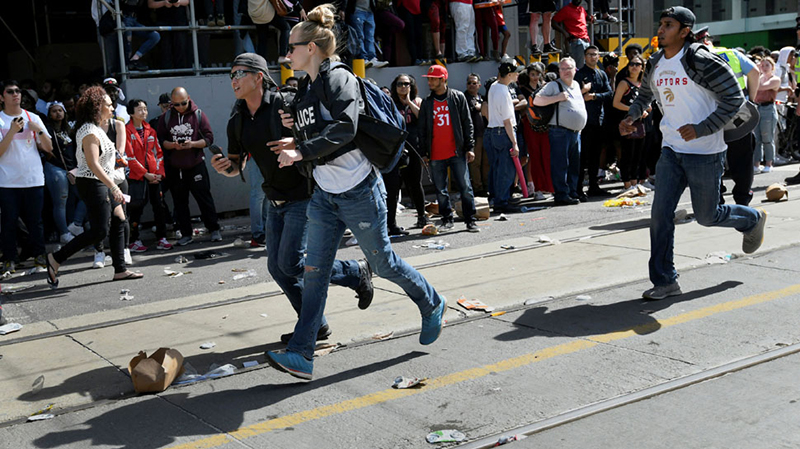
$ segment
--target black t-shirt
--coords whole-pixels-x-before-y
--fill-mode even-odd
[[[275,201],[298,201],[310,198],[309,179],[303,176],[294,165],[289,167],[279,168],[277,157],[267,146],[267,142],[278,140],[284,135],[289,135],[290,131],[282,126],[277,111],[280,105],[263,102],[255,114],[251,115],[244,101],[238,101],[236,107],[241,118],[241,138],[236,138],[235,124],[236,118],[231,118],[228,123],[227,131],[228,137],[228,155],[238,155],[249,154],[251,158],[250,163],[255,163],[259,168],[264,179],[262,187],[268,199]],[[275,96],[271,98],[278,102],[279,97]]]
[[[480,110],[475,109],[476,104],[484,102],[480,95],[472,96],[467,92],[465,90],[464,94],[467,100],[472,121],[474,130],[474,136],[475,138],[483,136],[487,124],[484,117],[481,114]]]

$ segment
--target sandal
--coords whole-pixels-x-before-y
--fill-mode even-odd
[[[118,278],[114,276],[113,281],[130,280],[140,279],[144,277],[143,273],[128,271],[123,273],[126,275]]]
[[[51,288],[51,289],[55,289],[58,287],[59,281],[57,277],[57,270],[54,269],[50,261],[51,256],[52,258],[52,253],[48,253],[45,257],[46,262],[47,274],[47,281]]]

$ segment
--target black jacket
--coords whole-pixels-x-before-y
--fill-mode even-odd
[[[277,92],[265,91],[262,103],[254,115],[251,115],[244,100],[237,100],[227,126],[228,144],[228,155],[250,156],[251,162],[257,165],[264,179],[262,188],[268,199],[276,201],[300,201],[310,197],[309,180],[301,174],[296,166],[280,168],[276,154],[267,147],[268,142],[292,135],[290,130],[282,126],[278,110],[284,108],[283,96]]]
[[[467,100],[463,93],[447,87],[446,97],[456,144],[456,154],[460,157],[465,157],[466,153],[474,150],[474,130]],[[433,134],[433,112],[434,94],[432,93],[423,101],[420,110],[418,127],[420,138],[421,154],[426,157],[430,157]]]
[[[303,156],[304,161],[322,164],[356,148],[353,140],[357,131],[359,112],[363,106],[358,79],[345,69],[331,70],[331,61],[327,59],[321,65],[317,78],[312,83],[308,74],[300,80],[297,95],[290,106],[294,117],[297,148]],[[320,106],[324,107],[327,113]]]

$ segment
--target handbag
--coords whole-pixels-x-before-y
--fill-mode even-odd
[[[623,137],[627,139],[643,139],[645,136],[645,128],[642,119],[639,119],[632,123],[636,128],[634,132],[624,136]]]
[[[269,0],[270,4],[274,9],[276,14],[282,17],[287,15],[291,13],[294,9],[294,5],[288,2],[288,0]]]
[[[116,28],[116,23],[115,19],[110,10],[107,10],[101,17],[99,21],[99,33],[103,36],[107,36],[111,34]]]
[[[276,12],[272,4],[267,0],[248,0],[248,13],[254,24],[266,24],[272,21]]]

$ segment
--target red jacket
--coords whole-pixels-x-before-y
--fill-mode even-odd
[[[136,129],[132,120],[125,126],[126,134],[126,154],[130,171],[129,178],[135,180],[142,180],[146,173],[160,174],[163,178],[165,174],[162,150],[158,142],[156,131],[145,121],[142,122],[144,133],[144,140]]]

